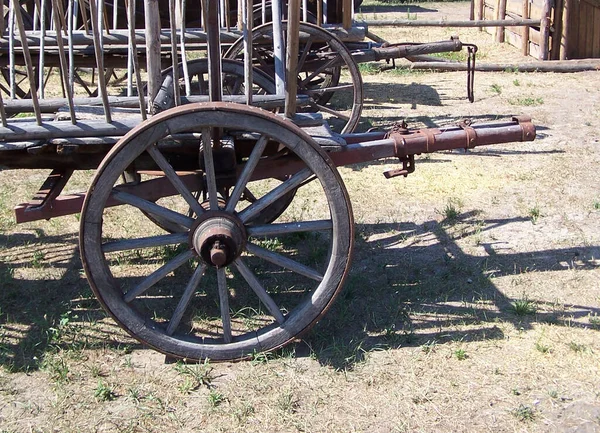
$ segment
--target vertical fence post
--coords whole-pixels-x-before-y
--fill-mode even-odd
[[[526,57],[529,53],[529,39],[530,31],[529,26],[523,26],[521,30],[521,46],[522,54]],[[523,0],[522,5],[522,19],[529,19],[529,0]]]
[[[506,17],[506,6],[507,0],[499,0],[498,3],[498,15],[497,19],[500,20],[504,20]],[[505,38],[505,28],[501,26],[496,28],[496,42],[500,43],[504,42]]]
[[[549,54],[549,45],[550,23],[550,17],[552,4],[552,0],[544,0],[543,5],[541,18],[540,31],[540,45],[539,60],[548,60]]]

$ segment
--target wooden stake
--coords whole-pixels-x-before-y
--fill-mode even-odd
[[[565,60],[569,58],[570,42],[570,31],[572,11],[572,6],[573,0],[565,0],[565,4],[563,10],[562,28],[561,41],[561,45],[560,60]]]
[[[522,54],[526,57],[529,53],[529,38],[530,30],[528,26],[524,26],[521,31],[521,46]],[[529,0],[523,0],[522,7],[522,19],[529,19]]]
[[[540,47],[539,60],[549,60],[549,47],[550,21],[550,16],[551,12],[552,0],[544,0],[543,4],[541,20],[540,31]]]
[[[342,12],[343,16],[343,27],[345,30],[349,30],[352,26],[352,18],[353,0],[343,0],[342,6],[343,8]]]
[[[564,6],[564,0],[555,0],[555,4],[553,10],[553,22],[554,30],[552,34],[551,53],[550,51],[551,60],[556,60],[560,59],[563,21],[562,21]]]
[[[497,19],[500,20],[504,20],[506,16],[506,6],[507,0],[498,0],[498,14]],[[505,29],[502,25],[496,29],[496,42],[500,43],[504,42],[505,38]]]
[[[484,20],[484,14],[485,0],[478,0],[478,21],[480,21]],[[483,31],[483,27],[479,27],[479,31]]]
[[[161,64],[161,52],[160,29],[161,27],[159,9],[159,4],[158,0],[144,0],[145,25],[146,41],[147,72],[148,78],[148,96],[152,102],[159,90],[162,83]]]
[[[36,119],[38,125],[41,125],[41,111],[40,111],[35,79],[33,72],[33,65],[30,53],[21,10],[18,0],[11,0],[10,7],[13,8],[19,32],[20,41],[22,46],[27,72],[28,79],[30,86],[30,93],[34,106],[34,111]]]
[[[300,0],[289,0],[288,7],[287,47],[286,60],[286,92],[285,113],[286,117],[290,118],[294,116],[296,112],[297,80],[297,75],[296,73],[298,65],[299,45],[300,2]]]

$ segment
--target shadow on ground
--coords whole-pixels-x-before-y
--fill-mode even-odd
[[[11,370],[28,371],[38,369],[45,353],[57,349],[84,348],[112,348],[121,350],[128,345],[132,348],[131,340],[126,338],[116,325],[110,325],[101,332],[88,332],[85,326],[70,336],[60,335],[66,322],[71,322],[70,331],[75,331],[79,322],[94,323],[105,318],[106,315],[92,293],[83,273],[77,247],[79,238],[73,233],[57,236],[46,236],[42,230],[29,233],[25,232],[7,235],[0,234],[0,243],[4,248],[0,250],[0,364]],[[25,268],[29,270],[26,275],[35,275],[35,279],[23,278],[17,275]]]
[[[575,261],[577,269],[596,269],[600,267],[596,258],[600,256],[600,246],[591,246],[520,253],[503,253],[501,245],[483,244],[488,256],[471,256],[463,252],[449,232],[447,222],[430,221],[420,225],[408,223],[367,225],[357,225],[357,248],[349,278],[337,301],[321,322],[296,346],[296,353],[301,356],[311,352],[323,364],[339,369],[350,369],[370,351],[453,341],[503,340],[504,335],[497,322],[511,323],[518,329],[530,329],[534,322],[551,323],[557,326],[588,327],[593,325],[577,321],[592,315],[600,315],[600,308],[586,305],[569,305],[568,314],[560,307],[549,302],[533,302],[534,314],[518,315],[514,306],[516,299],[507,298],[494,284],[494,278],[526,272],[571,271]],[[523,217],[503,220],[486,220],[483,229],[473,221],[472,232],[523,221]],[[407,239],[415,237],[428,240],[428,246],[406,243]],[[475,214],[463,214],[459,218],[463,223],[473,218]]]
[[[597,269],[600,246],[592,246],[518,253],[504,253],[501,245],[482,244],[488,256],[470,256],[461,250],[451,229],[456,222],[467,225],[460,237],[499,226],[522,222],[523,218],[488,220],[482,226],[475,213],[461,214],[454,223],[431,221],[419,225],[410,223],[357,225],[355,257],[346,285],[326,316],[295,348],[297,356],[312,354],[323,364],[339,369],[351,368],[369,351],[452,341],[470,341],[504,339],[504,334],[497,324],[499,320],[527,330],[535,322],[549,322],[559,326],[591,326],[577,320],[591,315],[600,315],[600,308],[582,305],[569,306],[568,316],[549,304],[537,303],[535,315],[526,316],[515,315],[513,299],[508,298],[494,285],[494,278],[526,272],[571,270],[575,260],[578,269]],[[89,326],[106,317],[90,290],[81,269],[75,234],[43,237],[43,233],[19,233],[8,236],[0,235],[0,244],[7,246],[0,254],[0,282],[1,329],[0,364],[12,370],[27,371],[39,368],[41,359],[48,350],[77,348],[122,350],[139,347],[111,322],[101,327]],[[69,337],[55,338],[65,320],[74,322],[76,331]],[[21,278],[20,268],[27,268],[36,279]],[[35,265],[39,251],[44,251],[43,264]]]

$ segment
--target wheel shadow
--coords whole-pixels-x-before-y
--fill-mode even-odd
[[[10,371],[30,371],[39,369],[43,364],[45,355],[62,349],[71,350],[98,348],[117,350],[129,350],[138,346],[111,321],[105,320],[106,315],[95,298],[83,274],[79,257],[77,235],[73,233],[48,237],[41,228],[8,235],[0,233],[0,314],[0,364]],[[98,324],[102,321],[101,330]]]
[[[556,326],[596,328],[595,324],[582,320],[590,316],[600,316],[600,307],[585,305],[569,305],[567,311],[561,306],[549,301],[529,300],[533,309],[528,315],[516,310],[515,306],[521,299],[506,297],[494,282],[495,278],[529,272],[570,271],[575,261],[577,269],[599,269],[600,245],[519,253],[503,252],[503,246],[489,243],[479,244],[488,255],[475,256],[464,253],[457,243],[449,221],[429,221],[419,225],[409,223],[393,224],[357,225],[357,242],[352,268],[345,286],[331,309],[320,323],[315,326],[296,347],[296,354],[316,356],[320,363],[339,369],[350,369],[369,352],[383,349],[418,346],[456,341],[462,342],[504,339],[505,335],[497,323],[509,323],[519,329],[531,329],[534,323],[551,323]],[[486,220],[484,228],[476,223],[476,214],[461,214],[458,220],[462,223],[473,223],[461,237],[528,220],[523,218]]]

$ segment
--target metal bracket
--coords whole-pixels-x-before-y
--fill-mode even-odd
[[[474,79],[475,69],[476,55],[478,48],[475,44],[463,44],[464,47],[467,47],[468,52],[467,67],[467,93],[469,101],[472,103],[474,102]]]
[[[402,169],[397,169],[391,170],[384,172],[384,176],[388,179],[395,177],[402,176],[407,177],[411,173],[415,172],[415,162],[414,155],[407,155],[409,156],[399,157],[399,159],[402,163],[403,167]]]

